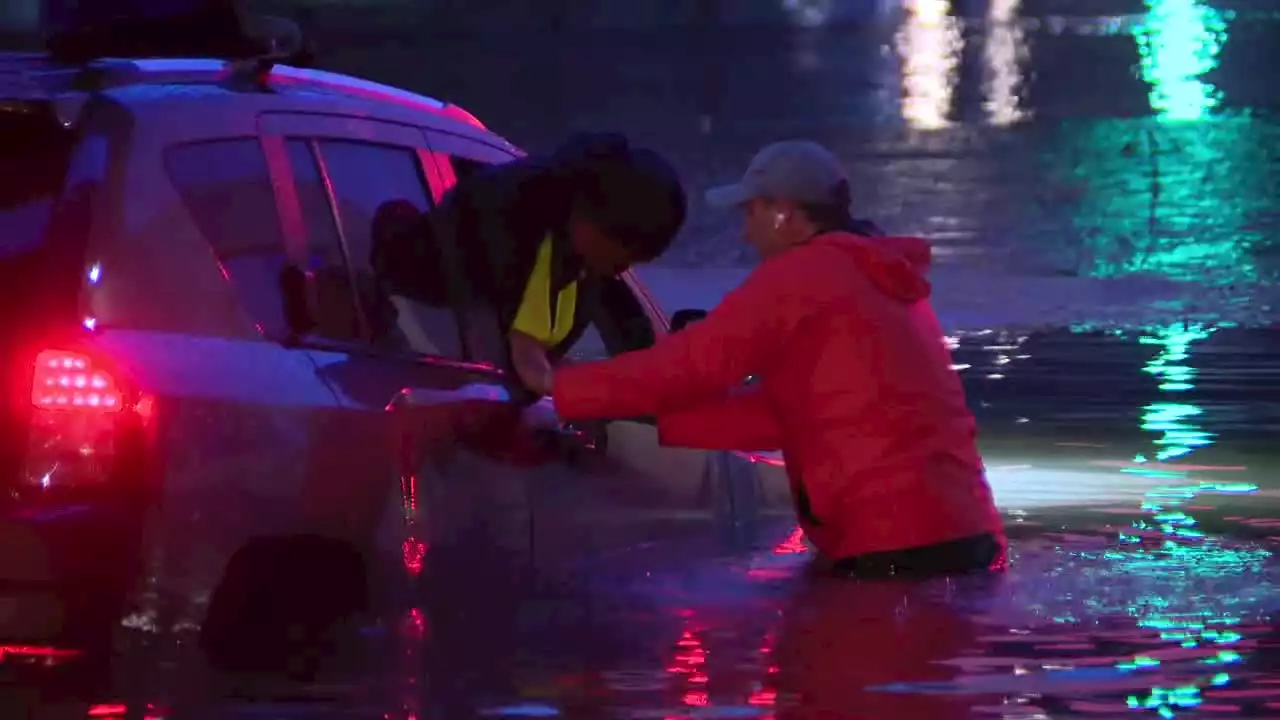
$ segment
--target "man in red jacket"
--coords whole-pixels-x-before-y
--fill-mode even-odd
[[[566,421],[655,415],[664,444],[727,450],[782,449],[800,522],[811,541],[842,572],[859,576],[918,576],[1003,568],[1007,546],[977,448],[975,424],[929,299],[929,244],[917,238],[869,237],[851,220],[848,176],[837,159],[823,147],[805,140],[770,144],[756,155],[739,183],[707,193],[710,204],[743,208],[746,215],[745,239],[761,253],[763,263],[701,322],[663,338],[652,347],[604,361],[563,368],[544,380],[559,413]],[[758,385],[743,387],[748,376],[758,376]]]

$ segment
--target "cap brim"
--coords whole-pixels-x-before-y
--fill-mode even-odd
[[[706,202],[713,207],[730,208],[742,205],[753,198],[754,194],[750,189],[739,183],[709,189],[705,194]]]

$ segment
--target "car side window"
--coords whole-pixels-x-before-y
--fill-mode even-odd
[[[164,161],[170,178],[198,229],[209,243],[223,270],[235,288],[243,307],[263,334],[270,337],[280,337],[286,333],[279,287],[280,274],[287,261],[275,200],[265,156],[257,138],[245,137],[196,142],[174,146],[165,150]]]
[[[652,317],[647,313],[643,304],[623,278],[610,278],[602,283],[600,291],[600,299],[602,310],[607,315],[611,329],[605,338],[611,355],[644,349],[652,346],[658,340]]]
[[[643,349],[651,346],[657,340],[652,321],[630,287],[621,279],[614,278],[602,281],[599,291],[599,316],[593,320],[581,336],[568,351],[567,355],[571,360],[586,361],[602,359],[626,352]]]
[[[316,200],[299,197],[308,223],[325,224],[325,231],[318,237],[309,229],[311,237],[337,250],[317,248],[316,262],[324,265],[336,280],[346,280],[345,296],[353,299],[360,315],[360,335],[380,350],[462,358],[456,315],[451,304],[438,251],[425,245],[432,239],[420,227],[431,204],[415,150],[407,148],[345,140],[321,139],[311,142],[289,140],[291,159],[297,153],[292,144],[299,143],[308,152]],[[300,188],[307,181],[296,169],[301,158],[292,159]],[[327,191],[321,183],[321,167],[329,182]]]
[[[583,332],[576,342],[566,351],[566,357],[573,361],[588,361],[605,359],[611,356],[598,327],[598,322],[593,321]]]
[[[650,347],[657,340],[652,321],[627,283],[619,278],[611,278],[601,282],[599,290],[599,316],[592,324],[592,329],[582,337],[571,352],[576,352],[581,345],[583,354],[594,353],[596,357],[606,357]]]
[[[314,337],[337,341],[361,341],[366,336],[356,304],[352,277],[324,180],[310,142],[299,139],[292,139],[285,142],[307,238],[307,269],[314,279],[316,294]]]

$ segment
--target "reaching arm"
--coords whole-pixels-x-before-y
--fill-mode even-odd
[[[664,445],[714,450],[762,451],[778,449],[781,445],[781,430],[763,393],[756,388],[658,416],[659,441]]]
[[[705,320],[662,338],[650,348],[623,354],[606,361],[578,365],[555,372],[553,393],[558,412],[566,419],[596,419],[659,416],[725,395],[742,384],[749,375],[766,373],[809,307],[800,294],[803,253],[787,253],[763,263],[741,286],[729,293]]]
[[[508,335],[508,341],[512,366],[524,386],[529,390],[541,396],[550,392],[550,379],[552,375],[552,365],[548,357],[548,351],[545,345],[537,339],[518,330],[512,330]]]

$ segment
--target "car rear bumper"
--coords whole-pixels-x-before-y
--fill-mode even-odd
[[[139,552],[137,515],[115,508],[86,505],[66,505],[8,511],[0,515],[0,642],[27,640],[64,640],[97,636],[117,622],[128,588],[136,586]]]

